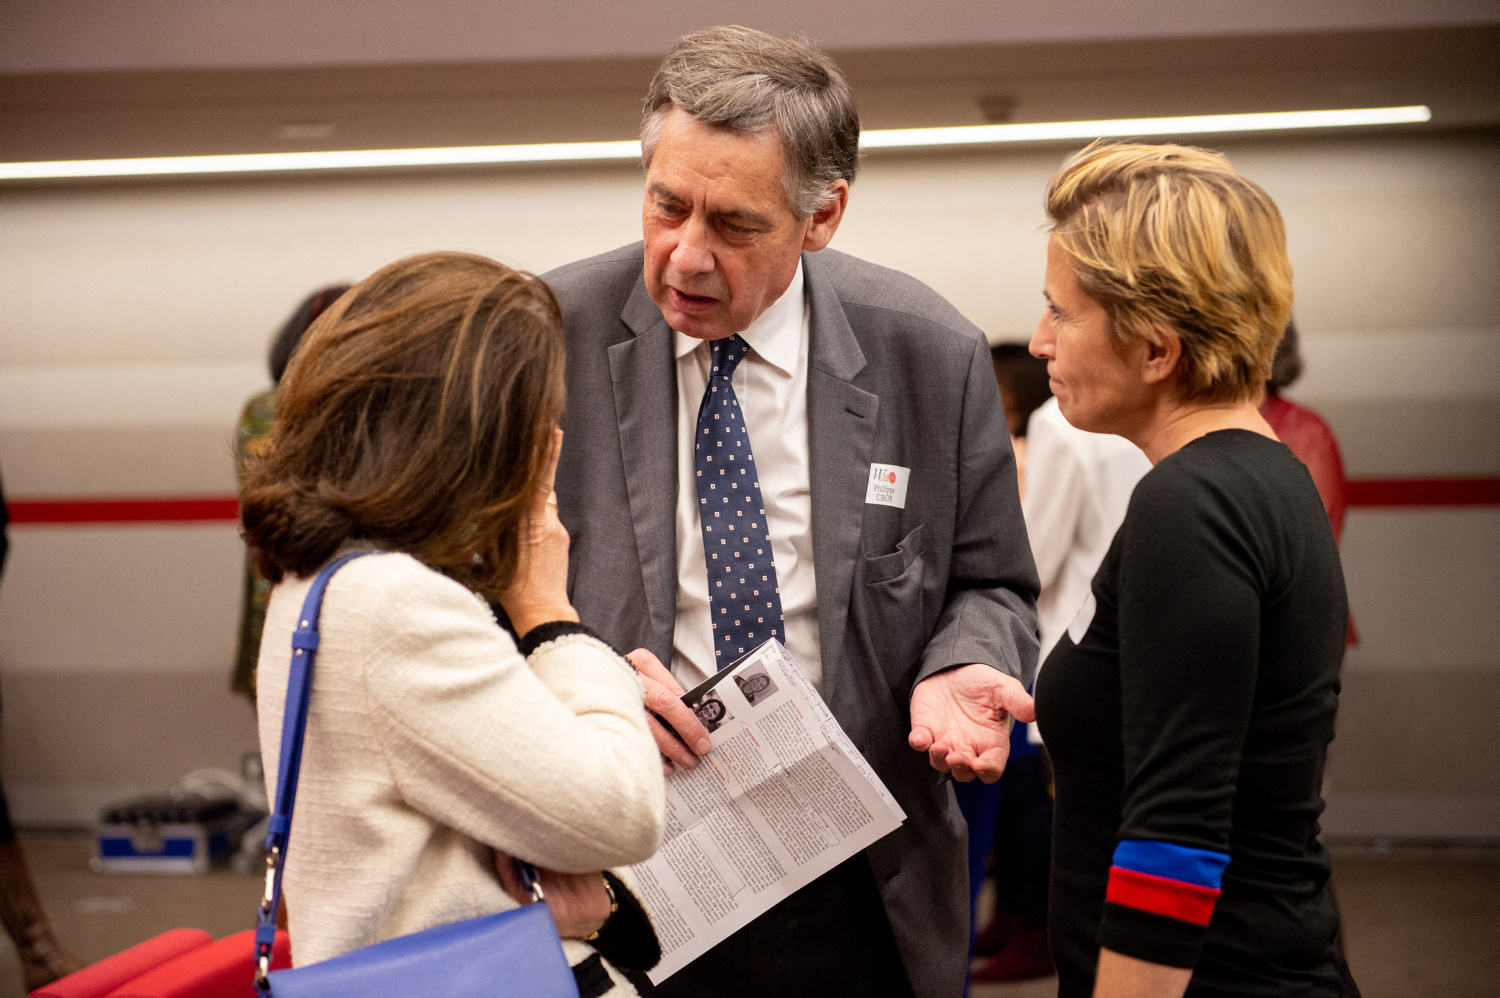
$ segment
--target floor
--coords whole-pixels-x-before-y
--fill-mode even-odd
[[[67,833],[22,833],[20,838],[40,896],[60,943],[85,961],[96,961],[169,929],[183,926],[201,928],[218,938],[253,926],[263,881],[260,877],[241,877],[222,869],[200,876],[127,876],[94,874],[88,866],[93,840],[87,833]],[[0,998],[22,998],[24,991],[14,948],[0,935]]]
[[[1500,998],[1500,849],[1453,851],[1335,852],[1334,881],[1344,916],[1348,960],[1366,998]],[[202,877],[103,876],[88,869],[91,839],[83,833],[27,833],[21,837],[39,891],[60,940],[85,960],[96,960],[172,927],[195,925],[219,937],[252,926],[261,880],[218,870]],[[1054,979],[974,988],[971,998],[1053,998]],[[0,998],[21,998],[23,991],[13,948],[0,941]]]

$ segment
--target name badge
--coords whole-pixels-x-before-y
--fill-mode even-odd
[[[908,468],[884,464],[871,464],[865,502],[869,504],[884,505],[904,509],[910,472]]]

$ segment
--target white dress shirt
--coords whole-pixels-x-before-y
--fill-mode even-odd
[[[1142,451],[1122,436],[1084,432],[1067,423],[1054,396],[1032,413],[1028,421],[1023,511],[1041,583],[1037,605],[1041,662],[1046,658],[1091,592],[1091,583],[1123,519],[1135,485],[1152,466]]]
[[[783,642],[815,685],[821,687],[821,666],[812,540],[807,408],[807,373],[809,342],[809,309],[805,299],[803,271],[800,262],[788,290],[740,335],[749,348],[731,376],[757,466],[785,625]],[[676,510],[678,589],[671,672],[689,690],[730,662],[716,661],[695,472],[694,442],[699,407],[709,380],[711,343],[679,333],[674,334],[678,399],[678,492]]]

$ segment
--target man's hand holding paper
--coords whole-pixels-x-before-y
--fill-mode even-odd
[[[852,742],[787,650],[774,638],[682,696],[679,705],[705,719],[707,738],[718,745],[699,767],[676,770],[667,783],[667,829],[659,854],[633,868],[662,943],[662,961],[648,976],[660,983],[814,880],[892,832],[907,815]]]

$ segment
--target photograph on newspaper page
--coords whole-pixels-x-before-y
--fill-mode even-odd
[[[650,860],[632,867],[661,940],[662,960],[647,976],[658,984],[791,894],[900,826],[906,815],[843,730],[788,651],[773,638],[681,697],[709,731],[713,747],[694,770],[676,768],[666,784],[666,828],[661,848]]]

